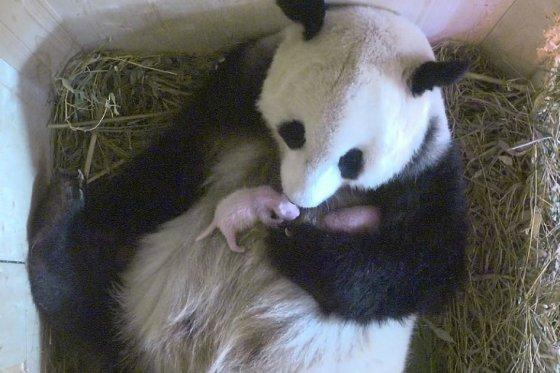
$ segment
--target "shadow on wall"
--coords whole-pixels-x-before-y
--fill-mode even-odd
[[[98,47],[110,39],[108,47],[132,50],[169,51],[181,50],[196,53],[206,53],[242,40],[262,35],[279,29],[288,22],[273,1],[226,1],[194,0],[190,3],[179,5],[171,1],[163,6],[146,3],[132,6],[128,5],[121,6],[116,9],[88,9],[71,18],[65,19],[63,27],[77,37],[81,45],[87,48]]]
[[[59,34],[68,34],[67,29],[74,29],[78,23],[86,25],[92,22],[91,17],[71,19],[53,31],[52,36],[46,39],[34,52],[20,71],[18,91],[22,93],[22,100],[27,103],[22,106],[29,155],[34,171],[33,186],[30,212],[27,221],[27,236],[30,243],[38,229],[50,223],[48,217],[42,217],[39,210],[46,194],[46,186],[51,176],[50,135],[46,128],[51,113],[53,101],[52,83],[54,78],[70,57],[81,49],[89,49],[101,47],[105,49],[121,49],[144,51],[170,52],[179,50],[196,53],[203,53],[265,35],[280,29],[287,21],[280,12],[268,7],[255,7],[249,4],[239,4],[234,6],[164,19],[159,18],[153,22],[146,22],[141,28],[127,29],[126,24],[109,41],[105,38],[94,40],[91,35],[77,35],[77,42],[64,46],[64,56],[53,56],[53,45],[60,42]],[[83,372],[84,363],[94,368],[96,364],[95,358],[87,359],[88,353],[84,346],[44,325],[41,332],[43,353],[41,365],[43,371],[57,371],[61,368]],[[123,7],[117,12],[95,13],[95,18],[100,20],[100,28],[106,22],[116,22],[121,17],[127,18],[143,12],[137,7]]]

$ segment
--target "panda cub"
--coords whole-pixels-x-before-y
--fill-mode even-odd
[[[87,186],[82,193],[67,193],[75,201],[32,235],[29,262],[30,285],[38,309],[50,325],[85,342],[107,359],[109,367],[132,367],[142,371],[363,371],[392,372],[404,370],[409,342],[417,315],[439,310],[452,296],[463,280],[467,219],[460,157],[451,139],[440,87],[455,82],[467,68],[461,62],[436,62],[427,39],[418,28],[398,14],[373,6],[326,6],[323,1],[280,1],[276,2],[293,23],[279,33],[236,48],[222,62],[209,83],[172,129],[114,178]],[[228,249],[239,246],[249,249],[241,255]],[[241,211],[243,222],[227,219]],[[215,225],[228,237],[211,233]],[[236,237],[240,228],[253,228]]]

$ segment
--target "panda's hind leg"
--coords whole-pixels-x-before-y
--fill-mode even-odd
[[[83,176],[81,172],[60,171],[54,177],[40,201],[31,219],[29,243],[30,243],[27,263],[32,293],[36,304],[40,311],[49,314],[56,312],[60,306],[57,301],[57,296],[63,292],[66,286],[61,286],[64,281],[64,274],[58,273],[66,260],[64,256],[65,250],[69,243],[68,240],[73,219],[77,212],[84,206],[83,181]]]
[[[66,345],[82,344],[104,360],[113,360],[116,349],[112,331],[110,312],[112,306],[109,292],[113,272],[110,264],[97,246],[103,246],[103,240],[96,240],[96,235],[81,221],[80,214],[84,208],[83,175],[79,172],[62,172],[56,173],[31,218],[27,267],[33,299],[47,328],[53,328],[59,334],[77,341],[62,341]],[[111,362],[101,363],[105,366]]]

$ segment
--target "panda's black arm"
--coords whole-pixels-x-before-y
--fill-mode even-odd
[[[114,232],[123,237],[130,235],[130,239],[134,239],[137,234],[151,231],[159,224],[178,215],[187,208],[196,198],[203,175],[203,156],[197,129],[186,129],[176,126],[168,131],[145,151],[135,158],[116,175],[111,178],[89,185],[85,192],[85,205],[80,217],[83,222],[99,230]],[[182,120],[183,127],[196,126],[202,124]]]
[[[271,231],[269,238],[271,263],[280,272],[312,295],[326,314],[333,314],[343,318],[363,323],[391,318],[401,318],[411,314],[435,311],[450,298],[462,283],[464,268],[464,257],[468,228],[465,203],[460,177],[444,165],[440,171],[451,172],[452,178],[444,174],[432,174],[427,180],[394,187],[373,198],[382,211],[382,221],[377,233],[370,235],[356,235],[328,233],[310,225],[293,226],[289,238],[280,230]],[[383,211],[404,209],[398,219],[383,222]]]
[[[254,105],[266,68],[266,58],[259,59],[259,68],[249,71],[241,64],[247,47],[241,46],[229,53],[206,85],[197,94],[173,127],[167,131],[146,150],[133,159],[114,176],[89,185],[82,194],[80,178],[70,175],[62,175],[51,187],[43,206],[34,215],[29,240],[31,244],[28,260],[29,277],[34,300],[44,318],[53,328],[78,337],[93,347],[109,355],[117,353],[119,340],[114,333],[114,284],[119,281],[119,273],[126,267],[133,256],[138,237],[155,229],[157,225],[169,220],[186,210],[197,200],[212,154],[209,146],[216,137],[234,135],[243,136],[247,133],[259,133],[254,127],[261,128],[260,118]]]
[[[132,160],[115,176],[91,185],[85,192],[85,206],[78,217],[80,224],[89,226],[93,229],[108,232],[120,239],[132,242],[141,234],[149,233],[160,224],[177,216],[188,209],[202,193],[201,187],[213,160],[214,143],[219,135],[226,137],[233,134],[237,136],[256,132],[254,127],[261,128],[261,119],[254,106],[266,69],[266,61],[260,62],[264,66],[250,70],[242,63],[248,46],[239,47],[229,52],[202,89],[194,95],[194,99],[177,119],[173,127],[168,130],[147,149]]]
[[[414,313],[422,313],[434,310],[448,299],[461,283],[464,260],[462,252],[462,245],[452,240],[462,241],[461,232],[452,231],[438,237],[430,237],[426,234],[419,233],[416,237],[395,234],[390,237],[349,237],[345,235],[327,235],[315,228],[308,226],[301,226],[295,229],[291,238],[283,236],[283,232],[276,232],[271,238],[278,243],[271,254],[273,265],[282,273],[312,295],[326,314],[334,314],[343,318],[365,323],[375,320],[380,321],[389,318],[401,318]]]

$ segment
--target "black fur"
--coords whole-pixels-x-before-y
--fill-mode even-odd
[[[251,66],[245,65],[246,49],[240,46],[227,56],[205,88],[173,128],[115,177],[87,187],[83,199],[79,193],[62,188],[62,196],[68,199],[67,207],[42,218],[43,224],[30,239],[29,272],[33,297],[41,313],[52,326],[76,336],[115,361],[119,348],[113,323],[116,306],[109,293],[134,253],[139,237],[188,209],[204,191],[201,184],[218,154],[219,148],[210,147],[217,138],[263,136],[266,132],[255,105],[272,56],[253,56]],[[324,311],[348,319],[363,322],[404,316],[412,312],[425,312],[441,303],[456,289],[462,276],[464,240],[466,235],[465,208],[458,156],[452,150],[441,162],[413,179],[396,180],[367,195],[368,201],[383,213],[378,234],[354,236],[328,233],[309,225],[292,226],[292,237],[286,237],[282,231],[271,231],[269,240],[271,261],[279,271],[313,295]],[[278,2],[290,5],[296,2]]]
[[[69,335],[78,340],[88,341],[92,352],[97,352],[108,359],[102,364],[107,364],[107,369],[116,358],[113,354],[117,341],[113,339],[107,326],[110,322],[109,307],[110,301],[107,284],[111,279],[109,274],[111,266],[106,263],[108,259],[103,249],[106,244],[111,245],[111,235],[102,235],[96,236],[84,230],[82,224],[74,225],[77,216],[84,206],[81,174],[59,173],[54,177],[43,203],[39,206],[35,217],[38,230],[32,233],[27,263],[32,294],[37,307],[47,324],[62,332],[67,331]],[[95,240],[95,246],[90,244]]]
[[[438,123],[439,119],[437,117],[433,117],[429,119],[428,128],[424,136],[424,138],[419,150],[414,155],[410,162],[412,164],[416,163],[418,160],[423,159],[426,155],[429,149],[431,149],[434,145],[434,141],[436,133]]]
[[[105,357],[119,350],[117,340],[114,336],[112,311],[116,305],[109,293],[118,281],[118,275],[128,264],[140,235],[151,231],[159,224],[176,216],[193,202],[198,194],[203,171],[204,153],[202,128],[195,122],[193,126],[181,125],[173,128],[145,152],[133,160],[123,172],[113,178],[87,187],[84,191],[85,199],[82,207],[75,208],[60,217],[51,215],[52,228],[42,231],[41,237],[32,237],[33,244],[28,255],[28,268],[33,298],[39,310],[51,326],[75,336],[86,342]]]
[[[380,209],[381,219],[379,229],[373,234],[352,235],[341,233],[330,233],[313,226],[302,224],[289,226],[290,235],[286,235],[283,230],[271,230],[268,239],[270,260],[273,266],[312,295],[326,314],[333,314],[346,319],[364,323],[394,318],[398,319],[414,313],[425,313],[438,310],[451,297],[463,281],[464,257],[468,228],[466,213],[467,207],[463,187],[461,161],[456,149],[451,148],[438,164],[425,170],[415,178],[397,179],[366,195],[370,204]]]
[[[302,24],[304,27],[304,36],[305,40],[309,40],[319,33],[323,25],[326,11],[326,6],[324,0],[277,0],[276,3],[282,10],[286,16],[294,22]]]
[[[363,152],[360,150],[355,148],[350,150],[343,156],[339,160],[338,167],[341,173],[341,176],[346,179],[356,179],[359,175],[363,169]]]
[[[28,269],[33,298],[44,319],[54,328],[75,336],[112,361],[118,358],[114,355],[119,351],[113,315],[117,306],[109,293],[134,254],[139,237],[154,230],[158,225],[175,217],[189,208],[203,192],[201,186],[206,172],[217,155],[208,139],[220,133],[223,137],[262,135],[262,120],[254,106],[271,57],[258,58],[256,65],[246,66],[240,60],[245,57],[245,47],[239,47],[229,54],[202,91],[197,94],[197,99],[178,120],[176,125],[114,177],[89,186],[81,193],[79,183],[70,177],[64,177],[52,186],[45,205],[37,210],[35,229],[31,232],[28,259]],[[47,206],[63,206],[56,209]]]
[[[424,138],[420,147],[415,153],[411,159],[400,173],[399,177],[409,177],[415,175],[418,170],[418,164],[421,160],[425,159],[428,154],[429,149],[433,148],[437,127],[438,117],[431,117],[429,123],[428,128],[424,136]]]
[[[414,71],[411,77],[411,90],[414,96],[418,96],[426,91],[434,88],[452,84],[458,81],[465,74],[469,67],[469,62],[465,61],[458,61],[440,62],[430,61],[422,64]]]
[[[305,143],[305,128],[301,122],[296,120],[291,121],[283,123],[278,127],[278,132],[289,148],[293,150],[302,148]]]

